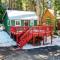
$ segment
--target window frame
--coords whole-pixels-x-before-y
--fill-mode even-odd
[[[15,26],[21,26],[21,20],[16,20],[15,21]],[[20,24],[18,25],[16,25],[16,22],[19,21]]]
[[[30,20],[30,26],[34,26],[34,20]],[[32,23],[33,23],[33,24]],[[31,25],[32,24],[32,25]]]

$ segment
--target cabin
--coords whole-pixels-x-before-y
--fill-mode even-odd
[[[55,21],[54,10],[50,9],[46,9],[42,17],[42,23],[45,23],[49,25],[54,25]]]
[[[6,13],[4,17],[4,25],[7,31],[9,31],[11,26],[27,26],[31,27],[32,26],[36,26],[37,24],[38,17],[37,16],[35,12],[29,11],[23,11],[11,10],[6,10]]]
[[[43,44],[44,46],[45,41],[44,37],[46,36],[46,39],[48,35],[49,36],[53,37],[52,36],[52,29],[53,31],[52,26],[47,26],[43,25],[41,26],[37,26],[38,17],[37,16],[35,13],[35,12],[28,11],[24,11],[10,10],[5,11],[7,12],[4,17],[4,22],[5,30],[6,28],[7,32],[10,32],[10,36],[17,42],[17,46],[21,48],[28,43],[29,44],[34,45],[38,45],[38,44],[42,45]],[[52,39],[51,40],[51,45],[52,43]],[[42,44],[40,43],[43,42]],[[47,39],[45,40],[47,41]],[[47,33],[46,34],[46,32],[47,32]]]
[[[45,24],[52,25],[54,28],[55,26],[55,19],[54,10],[52,9],[46,9],[42,17],[42,23],[47,23]],[[59,25],[60,26],[59,20],[60,22],[60,18],[59,11],[57,11],[57,18],[56,16],[57,22],[59,24],[56,25],[58,29],[60,29]]]

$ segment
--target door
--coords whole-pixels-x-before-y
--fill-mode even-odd
[[[21,20],[15,20],[15,26],[21,26]]]
[[[31,21],[27,20],[24,20],[24,26],[29,26],[29,22]]]

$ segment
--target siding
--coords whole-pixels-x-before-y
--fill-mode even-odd
[[[37,26],[37,20],[34,20],[34,26]]]
[[[21,26],[24,26],[24,20],[21,20]]]
[[[9,31],[10,29],[10,25],[9,27],[7,23],[8,21],[9,20],[7,15],[5,15],[4,20],[4,24],[6,31]]]
[[[11,25],[14,26],[15,26],[15,20],[11,20]]]

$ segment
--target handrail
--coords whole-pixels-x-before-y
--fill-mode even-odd
[[[28,33],[28,36],[31,30],[31,27],[30,29],[26,31],[26,33],[24,33],[24,35],[19,39],[24,39],[22,38],[27,37],[27,33]]]
[[[30,28],[27,26],[14,26],[10,27],[10,32],[16,31],[14,32],[20,31],[24,31]]]
[[[45,36],[47,33],[46,32],[50,31],[52,34],[53,28],[52,30],[52,26],[33,26],[29,28],[28,26],[13,26],[12,25],[11,30],[13,33],[15,30],[15,33],[18,28],[21,29],[22,27],[23,31],[24,32],[25,32],[21,37],[20,39],[23,39],[23,37],[27,37],[27,35],[30,35],[28,34],[32,32],[32,36],[34,32],[37,32],[39,36],[42,30],[43,32],[44,30]],[[25,30],[28,29],[27,31]]]
[[[35,31],[33,30],[38,30],[38,31],[38,35],[40,31],[39,30],[44,30],[45,32],[48,31],[52,31],[52,27],[50,26],[34,26],[30,28],[24,35],[24,36],[29,32],[30,34],[31,29],[33,33]]]

